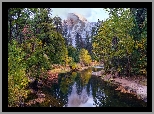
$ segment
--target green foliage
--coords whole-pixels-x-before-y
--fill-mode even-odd
[[[61,34],[60,34],[56,32],[51,32],[50,36],[49,37],[49,42],[51,42],[47,45],[46,46],[45,52],[48,56],[50,58],[50,62],[54,64],[64,64],[66,63],[65,58],[69,57],[68,56],[68,52],[66,46],[65,48],[65,43],[64,39]]]
[[[138,74],[147,75],[146,69],[147,65],[147,9],[145,8],[131,8],[131,12],[133,16],[134,27],[132,29],[131,33],[134,37],[133,38],[135,42],[135,47],[133,51],[131,60],[136,64],[131,65],[133,66],[132,71],[134,73]]]
[[[29,30],[28,32],[27,30],[27,33],[22,32],[24,31],[24,28],[26,25],[31,23],[30,16],[35,10],[31,8],[9,8],[8,11],[8,38],[9,40],[7,41],[11,41],[13,39],[18,39],[16,40],[20,41],[20,44],[24,39],[24,38],[33,36],[33,32]]]
[[[64,38],[62,36],[59,31],[57,31],[53,24],[51,24],[49,20],[52,20],[50,19],[49,18],[47,22],[40,22],[38,26],[39,26],[40,33],[37,34],[37,36],[42,42],[42,47],[43,47],[45,52],[50,59],[50,62],[54,64],[67,64],[66,58],[68,57],[68,52],[66,47],[65,44]]]
[[[78,63],[79,61],[79,52],[75,47],[71,46],[67,46],[68,52],[68,56],[73,58],[73,61]]]
[[[137,36],[139,30],[137,23],[135,19],[131,13],[130,9],[118,8],[109,8],[108,10],[110,14],[110,18],[105,21],[101,26],[98,33],[93,39],[93,50],[94,56],[98,59],[103,61],[105,65],[105,69],[108,70],[113,67],[114,67],[119,71],[125,73],[129,76],[132,71],[136,74],[141,71],[145,73],[146,63],[147,63],[146,58],[146,47],[147,43],[146,41],[147,37],[146,26],[146,17],[143,26],[144,29],[142,29],[143,31],[141,35]],[[135,40],[136,38],[141,40]],[[138,70],[132,70],[138,68]]]
[[[8,28],[9,50],[9,65],[8,63],[9,76],[8,81],[9,79],[9,105],[12,106],[19,105],[15,102],[19,101],[19,97],[15,95],[19,95],[20,92],[22,97],[24,93],[25,97],[27,92],[24,88],[26,86],[22,86],[20,85],[25,85],[29,82],[27,80],[25,83],[25,78],[29,79],[26,76],[37,78],[42,75],[46,77],[47,69],[51,69],[51,65],[52,63],[59,64],[65,64],[65,65],[69,64],[73,61],[71,57],[68,56],[68,51],[65,45],[65,41],[58,29],[60,28],[55,28],[54,25],[56,25],[57,21],[61,22],[60,18],[53,18],[55,19],[50,18],[49,14],[51,9],[49,8],[10,8],[8,11]],[[17,39],[17,42],[16,42],[11,39]],[[34,17],[29,17],[32,13]],[[10,85],[14,83],[14,86]],[[15,90],[12,89],[17,89]]]
[[[91,57],[86,49],[82,48],[80,51],[79,55],[80,61],[80,63],[86,65],[90,65],[91,61]]]
[[[19,106],[19,102],[22,97],[25,98],[27,98],[27,94],[30,92],[24,88],[27,86],[27,85],[29,81],[26,75],[26,64],[24,59],[25,53],[22,48],[18,45],[17,41],[13,40],[11,45],[9,42],[8,47],[8,105],[11,107],[17,107]]]
[[[27,67],[26,67],[28,72],[30,76],[37,78],[40,76],[41,72],[45,72],[46,70],[50,69],[50,64],[49,60],[45,57],[44,56],[44,50],[43,50],[41,45],[42,43],[40,42],[42,41],[36,38],[32,38],[28,40],[26,40],[23,44],[22,43],[23,47],[29,56],[30,57],[26,58],[26,63]],[[28,47],[27,45],[33,46],[30,48],[24,48],[25,46]]]
[[[73,63],[74,62],[72,57],[68,57],[66,58],[67,64],[68,65],[69,65]]]
[[[62,61],[61,64],[64,64],[66,66],[72,64],[74,62],[72,57],[70,57],[68,56],[68,52],[67,48],[64,48],[64,53],[62,57]]]

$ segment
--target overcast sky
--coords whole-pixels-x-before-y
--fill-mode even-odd
[[[90,22],[96,22],[99,20],[97,19],[103,20],[109,17],[108,13],[104,10],[102,9],[104,8],[52,8],[52,17],[57,16],[61,17],[63,20],[66,19],[67,19],[67,14],[70,13],[76,13],[82,15]]]

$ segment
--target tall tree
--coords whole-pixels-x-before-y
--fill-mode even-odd
[[[146,75],[147,61],[147,9],[145,8],[131,8],[131,13],[133,17],[134,27],[132,29],[131,33],[133,36],[133,38],[135,42],[134,44],[135,46],[133,53],[133,57],[130,59],[136,64],[133,64],[133,66],[132,71],[137,73],[138,74],[142,74]]]
[[[133,26],[133,23],[132,18],[130,14],[130,10],[128,9],[118,8],[120,9],[109,9],[110,15],[110,19],[108,19],[104,22],[99,30],[99,31],[98,35],[94,38],[93,46],[94,50],[93,50],[99,59],[103,59],[103,62],[104,60],[106,70],[111,68],[113,66],[111,62],[111,60],[114,58],[112,57],[117,58],[117,60],[122,58],[127,57],[127,66],[128,71],[127,75],[130,75],[130,57],[133,49],[134,43],[133,37],[130,35],[130,31]],[[123,70],[123,69],[122,65],[118,62],[118,65],[116,69],[119,71]]]
[[[80,50],[79,57],[81,65],[90,65],[91,61],[91,57],[86,49],[83,48]]]

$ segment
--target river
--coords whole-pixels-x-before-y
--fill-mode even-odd
[[[92,71],[97,71],[102,69],[100,68],[89,68],[87,69],[82,71],[76,72],[72,72],[60,74],[58,75],[58,79],[57,83],[54,83],[50,86],[52,87],[46,87],[42,88],[43,93],[45,93],[46,97],[46,98],[45,102],[38,104],[37,104],[31,106],[38,107],[146,107],[146,103],[142,101],[137,99],[133,96],[128,94],[120,93],[119,91],[115,91],[116,86],[109,84],[111,83],[104,82],[101,78],[91,75],[92,73]]]

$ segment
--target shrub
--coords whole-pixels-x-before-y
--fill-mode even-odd
[[[12,107],[12,106],[14,107],[18,107],[19,105],[20,98],[27,98],[27,95],[29,91],[25,89],[27,85],[29,80],[28,79],[26,75],[25,69],[26,71],[26,66],[24,58],[25,54],[21,47],[19,47],[18,43],[17,45],[17,41],[13,40],[11,45],[9,42],[8,47],[8,105]]]

